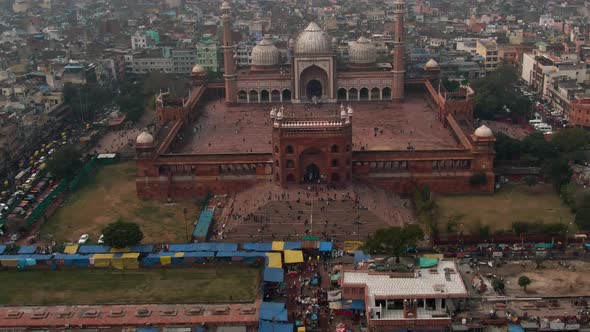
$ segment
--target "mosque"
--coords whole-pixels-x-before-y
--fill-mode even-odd
[[[410,192],[420,186],[427,185],[435,192],[494,192],[493,160],[495,139],[491,130],[484,126],[475,129],[473,122],[473,90],[468,86],[461,86],[458,91],[446,91],[439,80],[440,68],[434,60],[428,62],[418,77],[407,78],[405,74],[404,51],[404,0],[395,0],[395,31],[391,63],[377,63],[376,49],[371,40],[363,37],[350,44],[348,64],[339,64],[329,36],[315,23],[311,23],[295,38],[288,42],[288,61],[267,35],[252,49],[252,66],[238,68],[235,62],[231,23],[231,3],[226,0],[221,7],[223,27],[224,84],[205,81],[205,72],[199,64],[192,69],[192,88],[185,98],[175,100],[162,93],[157,100],[157,126],[140,134],[136,141],[137,177],[137,192],[140,197],[162,199],[199,196],[208,193],[234,193],[263,182],[272,182],[284,187],[306,183],[321,183],[342,187],[357,181],[396,192]]]

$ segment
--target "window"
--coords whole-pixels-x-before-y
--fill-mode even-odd
[[[277,146],[275,146],[275,150],[274,148],[275,153],[279,153],[279,147]]]
[[[338,153],[339,151],[339,147],[337,145],[333,145],[331,148],[331,152],[334,153]]]
[[[293,160],[287,160],[286,165],[287,168],[294,168],[294,164]]]
[[[338,167],[339,165],[339,161],[337,159],[333,159],[331,163],[332,167]]]
[[[293,154],[294,152],[294,150],[292,146],[290,145],[286,147],[286,153],[289,154]]]

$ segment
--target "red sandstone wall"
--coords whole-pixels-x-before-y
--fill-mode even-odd
[[[269,179],[262,177],[258,177],[250,179],[238,180],[234,179],[230,180],[205,180],[173,181],[169,187],[166,176],[161,178],[149,178],[146,182],[146,178],[137,178],[136,183],[137,194],[139,198],[154,199],[181,198],[186,199],[200,197],[204,196],[208,193],[217,194],[230,194],[239,192],[247,189],[257,184],[269,181]]]

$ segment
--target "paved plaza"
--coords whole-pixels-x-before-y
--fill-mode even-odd
[[[353,102],[349,104],[354,108],[353,127],[353,145],[355,150],[406,150],[410,145],[417,150],[439,150],[461,148],[448,128],[444,128],[433,109],[429,106],[424,95],[416,93],[407,97],[403,105],[396,105],[389,102]],[[279,107],[279,104],[255,104],[229,107],[219,100],[207,102],[200,110],[199,119],[186,130],[192,134],[176,147],[174,152],[187,153],[271,153],[271,140],[272,124],[269,114],[272,107]],[[285,109],[285,117],[311,118],[337,116],[341,104],[322,104],[317,107],[288,104]]]

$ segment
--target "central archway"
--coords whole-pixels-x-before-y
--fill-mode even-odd
[[[300,100],[309,100],[313,97],[322,98],[327,97],[332,99],[332,92],[330,86],[329,75],[324,69],[316,65],[311,65],[303,70],[300,75],[299,88]]]
[[[322,94],[322,86],[321,82],[315,79],[312,80],[308,82],[306,91],[308,98],[311,98],[316,97],[321,98]]]
[[[304,182],[316,182],[321,179],[321,175],[319,167],[314,163],[310,164],[306,167],[306,172],[304,178]]]

